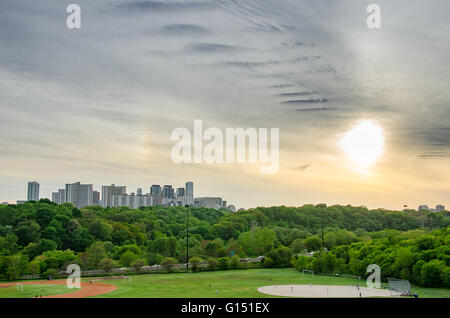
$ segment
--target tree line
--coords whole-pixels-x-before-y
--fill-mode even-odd
[[[432,286],[445,286],[449,263],[448,237],[435,231],[448,231],[450,220],[448,211],[439,212],[372,210],[360,207],[318,204],[299,207],[284,207],[256,208],[234,213],[224,210],[189,208],[189,260],[192,269],[197,270],[202,262],[206,262],[208,270],[240,267],[239,258],[264,256],[263,266],[309,268],[319,272],[337,272],[362,275],[365,264],[370,261],[379,261],[383,273],[399,278],[405,277],[416,283],[431,286],[427,274],[421,275],[431,267],[439,273],[440,281],[434,278]],[[0,206],[0,279],[18,279],[21,275],[28,274],[47,276],[63,270],[71,263],[78,263],[83,270],[92,269],[103,269],[106,273],[115,267],[133,267],[138,269],[145,265],[159,264],[169,271],[173,269],[175,264],[186,262],[186,207],[144,207],[134,210],[127,208],[104,208],[95,206],[78,209],[69,203],[58,205],[46,199],[42,199],[38,202],[29,202],[19,205]],[[397,258],[402,258],[405,266],[398,266]],[[321,251],[311,256],[301,256],[313,251]],[[383,259],[375,258],[385,254]],[[426,245],[427,240],[433,242]]]

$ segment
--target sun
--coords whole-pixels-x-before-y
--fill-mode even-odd
[[[341,147],[348,157],[355,163],[361,166],[367,167],[376,162],[383,152],[384,140],[383,129],[369,120],[365,120],[353,127],[350,131],[346,132],[340,142]]]

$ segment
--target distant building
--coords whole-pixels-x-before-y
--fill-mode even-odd
[[[139,207],[143,207],[152,206],[153,204],[153,200],[152,195],[149,194],[145,195],[135,195],[135,193],[131,193],[129,196],[128,194],[114,195],[112,197],[111,206],[114,207],[128,207],[132,209],[138,209]]]
[[[65,189],[58,189],[58,192],[53,192],[52,195],[52,201],[58,204],[63,204],[65,202],[66,198]]]
[[[186,194],[192,196],[194,195],[193,182],[189,182],[191,181],[185,183]]]
[[[92,204],[95,205],[99,205],[100,199],[100,192],[98,191],[93,191],[93,200]]]
[[[16,205],[24,204],[28,201],[26,200],[17,200],[16,203]]]
[[[137,188],[137,190],[136,194],[139,195],[143,195],[143,193],[142,188]]]
[[[163,199],[169,199],[174,198],[174,190],[171,185],[164,185],[162,195]]]
[[[59,199],[59,195],[58,192],[52,192],[52,202],[57,203],[58,203]]]
[[[440,212],[445,210],[445,206],[441,205],[437,205],[435,209],[430,208],[426,205],[420,205],[418,208],[419,211],[425,211],[436,212]]]
[[[176,198],[179,198],[184,196],[185,194],[185,189],[183,188],[177,188],[176,193]]]
[[[0,205],[9,205],[9,202],[1,202]]]
[[[194,187],[193,182],[189,181],[185,183],[185,192],[186,200],[185,198],[186,204],[184,205],[193,205],[194,203]]]
[[[194,199],[194,206],[197,207],[202,207],[214,209],[218,210],[222,208],[222,198],[218,197],[200,197]]]
[[[29,201],[39,201],[39,183],[38,183],[34,181],[30,181],[32,182],[28,182],[28,186],[27,199]]]
[[[65,202],[71,202],[75,207],[80,208],[87,206],[93,205],[93,184],[82,184],[79,182],[71,184],[65,184],[65,196],[66,194]]]
[[[112,206],[112,202],[111,202],[113,194],[114,195],[122,195],[126,194],[126,186],[117,186],[114,184],[109,185],[111,186],[102,186],[101,189],[101,206],[106,207],[110,207]]]
[[[160,195],[161,193],[161,186],[159,185],[152,185],[150,189],[150,194],[153,195]]]

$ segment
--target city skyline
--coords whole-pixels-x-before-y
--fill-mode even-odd
[[[132,208],[137,208],[140,206],[177,206],[177,200],[172,200],[164,201],[164,198],[175,199],[186,196],[190,198],[186,201],[179,201],[178,206],[192,205],[193,206],[202,206],[217,209],[226,208],[234,212],[238,210],[234,204],[227,205],[227,201],[223,200],[221,196],[194,197],[193,186],[193,181],[187,181],[184,188],[179,187],[175,188],[171,185],[165,184],[161,187],[161,184],[153,184],[148,187],[148,192],[144,193],[142,188],[138,187],[135,192],[127,193],[127,186],[119,186],[114,184],[101,186],[101,191],[97,191],[92,184],[81,184],[79,181],[71,184],[65,184],[65,188],[52,193],[51,197],[40,196],[39,190],[40,184],[35,181],[28,181],[27,198],[33,197],[33,201],[37,201],[40,199],[46,198],[58,204],[69,202],[73,203],[77,207],[81,207],[93,205],[98,205],[104,207],[115,207],[128,206]],[[79,188],[88,187],[91,191],[91,200],[79,205],[74,200],[68,201],[67,190],[75,186]],[[439,203],[435,205],[435,209],[422,202],[417,208],[403,205],[403,210],[410,209],[421,211],[439,212],[446,211],[445,206]],[[141,201],[141,205],[130,206],[130,201],[129,197],[141,197],[148,197],[149,201]],[[31,200],[15,200],[16,204],[21,204]],[[4,201],[0,201],[2,205],[9,204],[15,204],[14,202]],[[159,199],[155,201],[153,195],[160,195]],[[119,196],[128,197],[127,200]],[[119,202],[127,202],[122,205]],[[60,197],[64,197],[63,201]]]
[[[166,184],[162,186],[158,184],[153,184],[147,188],[148,192],[144,192],[142,188],[137,188],[135,192],[127,193],[127,186],[111,184],[111,185],[101,185],[101,191],[95,190],[93,184],[83,184],[80,182],[66,183],[63,189],[57,189],[57,192],[53,191],[50,197],[41,196],[39,192],[40,183],[34,181],[29,181],[27,191],[27,200],[16,199],[16,204],[22,204],[28,201],[37,201],[46,198],[57,204],[62,204],[67,202],[71,203],[78,208],[82,208],[87,206],[118,207],[128,207],[134,209],[151,206],[161,206],[165,207],[174,206],[188,206],[213,208],[217,210],[224,208],[234,212],[237,210],[234,204],[230,204],[220,196],[194,197],[194,183],[191,181],[186,181],[184,187],[177,187],[175,192],[175,189],[172,185]],[[9,204],[9,202],[4,201],[0,201],[2,205]]]
[[[125,184],[134,189],[151,182],[162,184],[167,180],[178,185],[191,178],[198,185],[196,193],[219,194],[243,208],[326,203],[401,210],[403,206],[417,207],[422,204],[450,206],[450,93],[446,86],[450,79],[450,28],[447,15],[450,3],[443,0],[433,1],[433,6],[419,0],[377,1],[381,9],[381,29],[369,29],[366,23],[368,3],[355,0],[329,2],[281,0],[216,1],[210,0],[180,1],[80,0],[81,29],[68,29],[66,4],[57,4],[52,0],[2,2],[0,8],[0,202],[26,199],[23,185],[31,179],[40,180],[42,193],[51,198],[51,193],[60,187],[59,181],[80,178],[96,185]],[[197,120],[202,120],[204,130],[223,132],[230,128],[279,129],[279,167],[275,174],[263,175],[261,163],[174,163],[170,153],[176,142],[171,139],[172,132],[180,127],[192,132]],[[202,150],[209,142],[204,135]]]

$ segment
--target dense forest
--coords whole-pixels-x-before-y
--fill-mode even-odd
[[[71,263],[78,263],[83,270],[92,269],[102,269],[106,273],[114,267],[130,267],[139,268],[145,265],[160,264],[169,271],[175,263],[185,263],[187,234],[186,216],[189,212],[189,259],[194,271],[199,263],[206,261],[210,270],[241,267],[239,258],[264,256],[261,265],[267,267],[295,267],[300,270],[311,269],[318,273],[346,273],[365,277],[367,265],[374,263],[380,265],[383,279],[390,277],[407,279],[418,285],[438,287],[450,287],[450,212],[444,211],[439,213],[410,210],[403,211],[369,210],[365,207],[313,205],[305,205],[301,207],[286,207],[256,208],[234,213],[224,210],[176,207],[144,207],[137,210],[126,208],[104,208],[95,206],[78,209],[69,203],[58,205],[42,198],[39,202],[29,202],[19,205],[0,206],[0,279],[17,279],[26,274],[52,275],[64,269]]]

